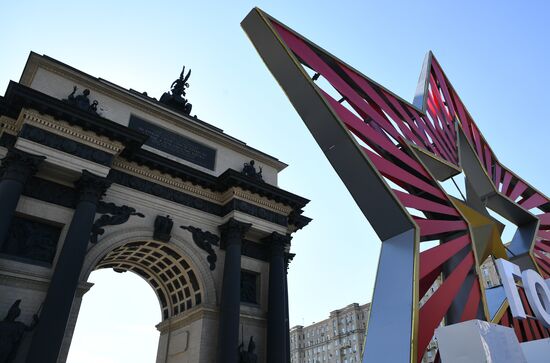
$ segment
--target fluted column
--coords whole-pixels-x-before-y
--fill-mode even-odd
[[[269,245],[270,252],[269,263],[268,305],[267,324],[267,363],[285,363],[287,356],[285,346],[287,336],[286,331],[286,306],[285,273],[284,250],[289,240],[288,237],[275,232],[263,240]]]
[[[15,148],[11,148],[2,160],[1,169],[2,175],[0,179],[0,251],[7,238],[10,225],[20,197],[23,191],[25,183],[37,170],[39,165],[46,158],[43,156],[35,155],[19,150]]]
[[[58,357],[74,297],[79,280],[80,273],[87,249],[98,203],[111,183],[104,178],[102,178],[84,170],[81,177],[75,184],[78,191],[78,201],[49,286],[46,298],[43,305],[42,312],[32,340],[26,363],[55,363]]]
[[[289,332],[290,328],[289,319],[288,286],[288,280],[287,278],[290,261],[294,258],[295,254],[286,253],[284,254],[285,270],[284,278],[285,300],[285,322],[286,326],[285,329],[286,337],[285,341],[286,363],[290,363],[290,352],[291,348],[290,343],[290,334]]]
[[[228,222],[219,227],[221,234],[222,243],[225,244],[225,256],[220,308],[219,321],[218,344],[218,363],[238,363],[238,347],[240,312],[241,254],[242,240],[247,230],[250,228],[251,224],[240,222],[232,218]]]

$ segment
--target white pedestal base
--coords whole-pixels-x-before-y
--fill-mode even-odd
[[[474,362],[501,363],[532,363],[526,360],[521,347],[518,341],[513,329],[479,320],[472,320],[465,322],[438,328],[435,332],[442,363],[470,363]]]

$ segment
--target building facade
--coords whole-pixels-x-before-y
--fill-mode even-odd
[[[239,356],[248,355],[260,362],[284,363],[289,357],[288,313],[286,269],[293,256],[290,252],[291,235],[311,221],[301,213],[308,200],[279,188],[276,177],[286,164],[226,134],[221,130],[191,115],[191,106],[184,96],[189,76],[182,74],[159,100],[87,74],[46,56],[31,53],[19,82],[11,82],[0,102],[0,314],[6,317],[0,328],[0,340],[14,342],[0,348],[0,361],[11,359],[16,362],[50,363],[66,361],[81,302],[91,285],[87,281],[91,271],[102,268],[133,272],[145,279],[158,296],[160,314],[157,362],[239,362]]]
[[[305,327],[303,326],[295,326],[290,331],[290,345],[291,363],[352,363],[361,362],[361,358],[370,308],[370,304],[361,305],[354,303],[340,309],[331,312],[329,318]]]

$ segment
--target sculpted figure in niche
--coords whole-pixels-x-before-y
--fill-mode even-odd
[[[10,308],[4,320],[0,322],[0,363],[7,363],[12,362],[15,360],[18,347],[23,336],[24,332],[33,330],[38,321],[38,317],[35,313],[33,317],[33,323],[29,326],[28,326],[21,322],[15,321],[21,313],[21,309],[19,307],[21,300],[17,299]]]
[[[154,224],[154,229],[153,238],[160,241],[167,242],[171,239],[171,233],[173,225],[173,222],[169,215],[165,216],[159,216],[156,217]]]
[[[250,336],[249,345],[248,343],[248,348],[245,352],[244,349],[244,342],[240,344],[239,348],[239,352],[240,358],[239,363],[257,363],[257,355],[255,352],[255,344],[253,340],[253,336]]]
[[[85,88],[81,95],[75,95],[78,86],[74,86],[72,92],[68,95],[67,99],[62,100],[67,103],[75,106],[83,110],[91,112],[97,115],[98,101],[94,100],[91,104],[89,98],[90,90]]]
[[[255,164],[254,160],[252,160],[248,163],[244,163],[244,166],[242,172],[245,175],[261,181],[263,181],[262,173],[262,169],[260,165],[259,170],[259,172],[256,171],[254,164]]]

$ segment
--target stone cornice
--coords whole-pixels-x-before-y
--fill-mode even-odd
[[[1,116],[0,117],[0,135],[3,131],[12,135],[17,135],[17,134],[21,127],[20,121],[3,115]]]
[[[219,310],[203,306],[197,306],[192,309],[179,314],[168,319],[164,320],[160,323],[156,325],[157,330],[162,334],[163,334],[169,331],[175,331],[185,326],[187,326],[193,322],[205,318],[217,319],[218,311]]]
[[[165,186],[203,198],[215,203],[221,204],[219,193],[212,192],[211,190],[181,179],[161,172],[128,160],[119,157],[114,160],[112,167],[113,169],[123,171],[127,173]]]
[[[225,192],[221,194],[221,203],[223,204],[227,203],[230,199],[238,199],[243,200],[256,205],[263,208],[269,209],[274,211],[285,215],[289,215],[293,210],[290,206],[280,203],[274,201],[267,198],[243,189],[239,187],[232,187]]]
[[[201,186],[216,191],[225,191],[233,187],[239,187],[272,200],[276,202],[291,206],[295,210],[300,210],[310,201],[292,193],[288,192],[270,184],[251,178],[233,169],[228,169],[217,177],[166,158],[150,151],[139,149],[131,152],[123,151],[122,156],[128,160],[133,161],[140,165],[145,165],[152,169],[158,170],[161,172]]]
[[[223,192],[211,190],[181,179],[144,166],[139,165],[135,162],[131,162],[122,158],[116,158],[112,165],[113,169],[122,171],[153,182],[205,199],[223,206],[232,199],[239,199],[283,215],[288,216],[293,211],[292,207],[269,199],[258,194],[255,194],[239,187],[232,187]]]
[[[19,116],[23,108],[29,109],[33,109],[40,113],[48,114],[58,119],[62,119],[69,124],[78,126],[85,130],[88,130],[104,136],[114,141],[122,142],[127,148],[134,149],[140,148],[147,138],[147,136],[117,123],[106,119],[102,117],[79,109],[62,101],[38,91],[11,81],[2,100],[3,105],[2,110],[3,115],[14,118]]]
[[[111,140],[105,136],[101,136],[94,132],[84,130],[81,126],[72,125],[62,120],[57,120],[50,116],[40,114],[34,110],[22,109],[16,124],[15,133],[19,132],[23,124],[28,124],[48,131],[55,134],[106,152],[112,154],[119,154],[125,146],[120,142]]]
[[[224,192],[233,187],[239,187],[250,192],[272,200],[279,203],[290,206],[295,210],[301,210],[309,201],[309,200],[264,182],[253,179],[235,170],[229,169],[217,177],[171,160],[150,151],[141,149],[130,152],[124,151],[121,156],[140,165],[144,165],[150,168],[173,177],[196,184],[213,191],[220,191]]]
[[[113,158],[113,154],[104,151],[59,135],[38,127],[28,124],[24,124],[19,134],[19,139],[26,139],[35,143],[84,159],[88,160],[107,167],[111,165]]]
[[[29,86],[36,72],[39,67],[71,80],[85,88],[92,89],[120,102],[127,104],[145,113],[173,124],[192,133],[206,138],[264,164],[272,167],[279,171],[283,170],[288,165],[273,157],[249,146],[245,143],[226,134],[220,129],[201,120],[181,114],[161,104],[156,100],[136,92],[131,91],[102,79],[99,79],[67,65],[52,58],[31,52],[20,81],[24,85]]]

